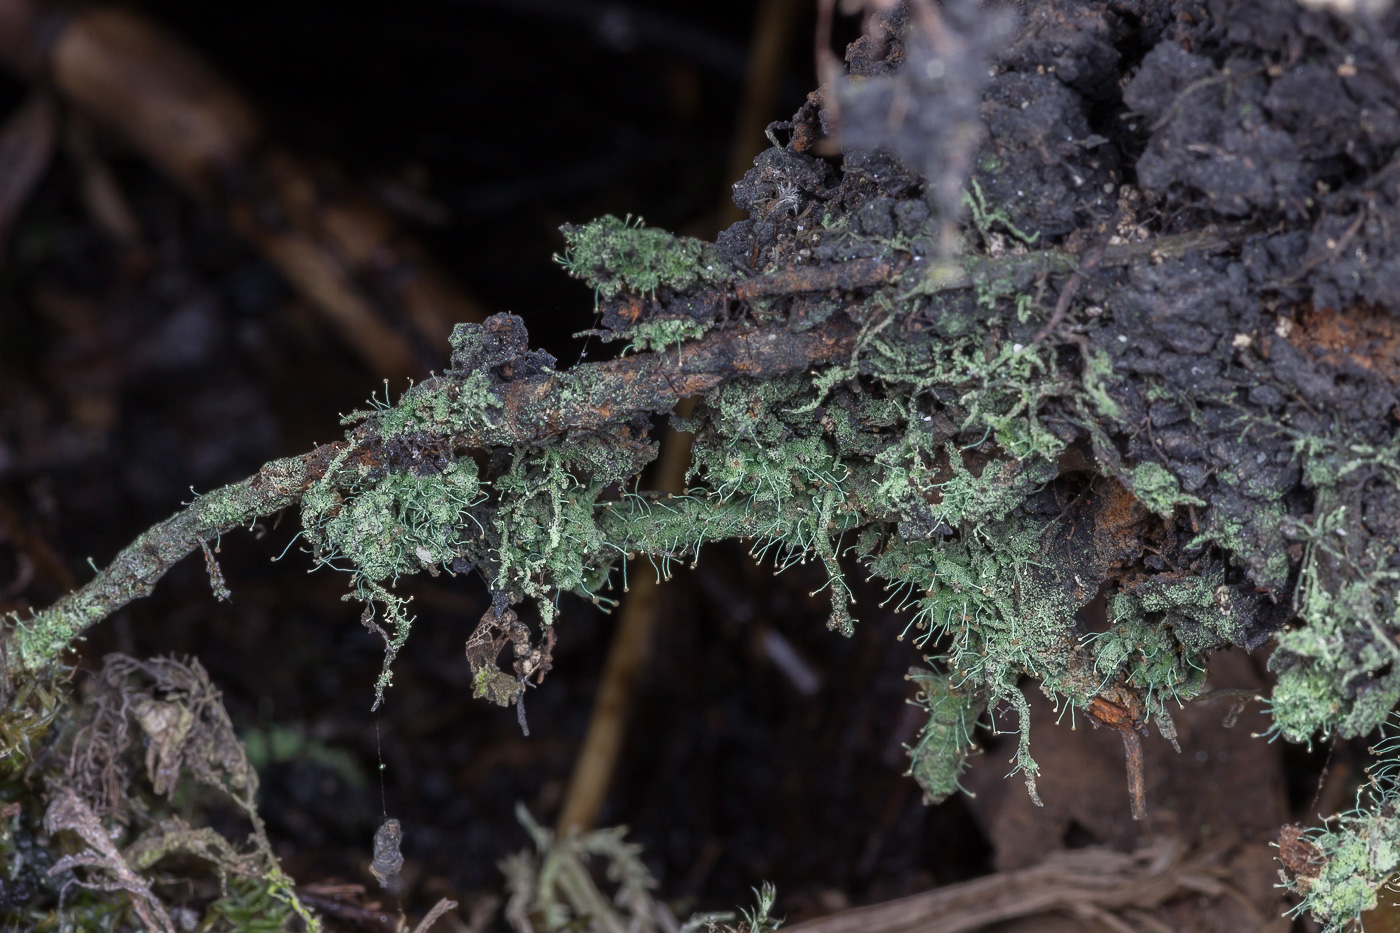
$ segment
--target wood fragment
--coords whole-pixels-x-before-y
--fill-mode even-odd
[[[1126,771],[1132,818],[1137,821],[1145,820],[1147,815],[1143,751],[1139,732],[1143,718],[1141,703],[1132,692],[1114,684],[1103,694],[1092,699],[1086,710],[1096,726],[1102,724],[1119,732],[1124,742]]]
[[[558,821],[558,830],[561,835],[575,827],[582,833],[593,828],[606,797],[625,738],[632,699],[643,666],[648,655],[659,609],[659,584],[655,575],[645,571],[634,574],[622,603],[618,624],[612,639],[585,738],[579,750]],[[658,491],[681,493],[690,460],[690,435],[671,431],[664,440],[654,482]],[[675,412],[687,418],[694,405],[694,398],[681,401]]]
[[[1181,896],[1229,897],[1232,889],[1222,881],[1221,856],[1235,841],[1226,839],[1183,857],[1178,842],[1164,839],[1131,854],[1098,847],[1052,852],[1041,865],[979,878],[880,904],[851,909],[784,928],[789,933],[964,933],[1016,918],[1058,912],[1099,917],[1132,909],[1149,910]]]

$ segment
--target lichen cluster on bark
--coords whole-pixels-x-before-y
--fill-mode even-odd
[[[1400,20],[1350,21],[1285,0],[1064,2],[1031,4],[1012,32],[968,3],[944,5],[937,38],[927,29],[928,4],[882,14],[849,55],[850,78],[813,96],[734,190],[748,216],[708,245],[613,217],[565,229],[564,269],[594,289],[601,333],[624,348],[614,360],[564,369],[529,345],[523,320],[507,314],[456,329],[448,371],[351,417],[346,438],[203,497],[132,545],[80,592],[12,626],[3,644],[12,685],[50,665],[82,630],[148,590],[174,560],[256,517],[297,503],[314,561],[343,568],[388,647],[381,694],[412,617],[393,584],[412,573],[480,573],[497,598],[470,653],[478,694],[508,704],[548,669],[554,601],[562,590],[609,602],[626,576],[697,559],[706,541],[740,538],[778,567],[814,560],[826,569],[832,628],[848,632],[859,616],[844,579],[858,568],[881,579],[933,669],[914,672],[931,718],[911,752],[913,773],[932,800],[954,791],[984,709],[1007,703],[1022,717],[1017,764],[1035,794],[1023,681],[1094,715],[1173,736],[1171,707],[1199,695],[1213,651],[1274,645],[1273,731],[1289,741],[1362,736],[1383,725],[1400,696],[1400,438],[1400,327],[1396,320],[1400,121],[1392,45]],[[1357,915],[1400,862],[1400,847],[1358,843],[1398,837],[1386,771],[1377,803],[1316,834],[1328,867],[1298,886],[1309,908],[1334,925]],[[636,480],[655,453],[655,419],[691,395],[703,401],[678,427],[694,433],[694,462],[684,495],[648,494]],[[1107,630],[1087,632],[1078,612],[1100,595],[1109,606]],[[510,607],[528,600],[540,608],[533,635]],[[845,150],[839,165],[815,152],[838,131]],[[514,645],[513,673],[496,667],[506,643]]]

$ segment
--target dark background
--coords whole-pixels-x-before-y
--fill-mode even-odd
[[[417,231],[444,267],[490,309],[521,313],[535,342],[572,364],[585,348],[568,335],[591,326],[592,296],[553,263],[561,223],[630,212],[669,229],[711,237],[717,229],[753,17],[750,3],[428,2],[170,2],[138,4],[210,59],[258,104],[278,141],[305,155],[330,159],[394,204],[419,199]],[[0,497],[9,540],[0,543],[0,609],[47,603],[190,495],[251,474],[262,463],[337,437],[339,418],[383,386],[218,215],[198,208],[113,137],[99,144],[142,228],[140,247],[119,246],[97,228],[83,204],[75,165],[61,152],[14,232],[0,277]],[[82,649],[88,667],[106,652],[194,654],[208,667],[242,733],[261,749],[262,810],[287,869],[302,883],[337,877],[367,884],[371,837],[382,816],[378,772],[381,746],[388,811],[405,823],[406,907],[502,889],[497,860],[528,843],[511,812],[520,800],[546,825],[554,819],[587,722],[612,625],[595,607],[564,598],[554,673],[529,698],[531,737],[522,737],[513,714],[471,699],[463,644],[486,605],[477,580],[411,580],[418,619],[380,716],[369,713],[382,648],[342,599],[348,580],[310,565],[295,543],[295,514],[226,537],[219,557],[234,600],[215,604],[199,561],[186,560],[146,599],[96,629]],[[903,674],[919,654],[894,638],[903,622],[876,608],[878,593],[858,591],[862,623],[849,641],[824,629],[825,603],[801,567],[775,579],[737,547],[716,547],[662,590],[662,623],[638,698],[624,757],[600,822],[629,824],[667,898],[709,910],[750,903],[752,884],[775,881],[787,916],[909,893],[987,870],[988,848],[960,799],[925,809],[901,753],[917,727]],[[775,120],[792,113],[813,84],[810,18],[793,24],[790,62]],[[821,689],[807,696],[769,660],[762,645],[776,633],[820,676]],[[55,562],[25,576],[15,534],[46,542]],[[0,104],[15,107],[26,88],[0,76]],[[853,38],[858,24],[841,22],[837,38]]]

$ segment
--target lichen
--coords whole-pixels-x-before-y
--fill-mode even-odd
[[[1180,505],[1205,505],[1204,501],[1197,497],[1184,494],[1176,477],[1162,465],[1149,461],[1137,465],[1132,472],[1132,488],[1138,499],[1151,510],[1159,515],[1168,516]]]
[[[705,326],[690,318],[670,318],[652,321],[637,325],[625,331],[623,335],[638,351],[659,350],[675,346],[683,341],[696,339],[705,333]]]
[[[588,283],[599,298],[614,299],[625,289],[641,294],[655,296],[660,287],[681,291],[703,282],[718,282],[730,274],[730,268],[707,244],[695,239],[676,236],[664,230],[644,227],[641,218],[633,222],[630,214],[625,220],[608,215],[580,226],[566,225],[561,228],[567,244],[566,251],[555,258],[572,276]]]
[[[1301,898],[1296,911],[1307,911],[1324,925],[1324,933],[1338,933],[1358,922],[1364,912],[1376,908],[1380,889],[1391,882],[1400,866],[1400,820],[1397,816],[1397,806],[1400,802],[1400,739],[1392,731],[1371,750],[1380,758],[1377,763],[1367,768],[1368,781],[1357,791],[1356,807],[1302,833],[1292,849],[1307,854],[1306,859],[1289,858],[1290,853],[1283,853],[1288,872],[1282,873],[1287,887]]]
[[[1275,730],[1291,741],[1305,742],[1318,732],[1350,738],[1366,735],[1382,723],[1400,698],[1400,652],[1391,633],[1400,628],[1400,609],[1395,598],[1400,572],[1389,568],[1393,544],[1373,539],[1358,553],[1349,548],[1347,506],[1338,506],[1321,514],[1313,524],[1295,522],[1295,534],[1307,544],[1296,597],[1300,623],[1278,634],[1278,648],[1269,665],[1280,674],[1271,703]]]
[[[915,745],[907,749],[911,762],[909,773],[923,790],[925,803],[939,803],[962,788],[958,777],[966,769],[968,756],[974,751],[973,732],[985,707],[985,697],[974,690],[960,690],[952,685],[950,675],[914,667],[906,677],[919,686],[920,691],[914,702],[927,712],[929,718],[921,730]]]

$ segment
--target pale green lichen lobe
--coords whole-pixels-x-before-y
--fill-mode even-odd
[[[700,284],[722,281],[732,272],[708,244],[692,238],[676,236],[664,230],[645,227],[639,217],[634,224],[629,214],[627,220],[608,215],[583,225],[566,225],[561,228],[566,240],[566,251],[555,258],[572,276],[588,283],[601,298],[615,298],[625,290],[653,297],[662,286],[678,292]]]

